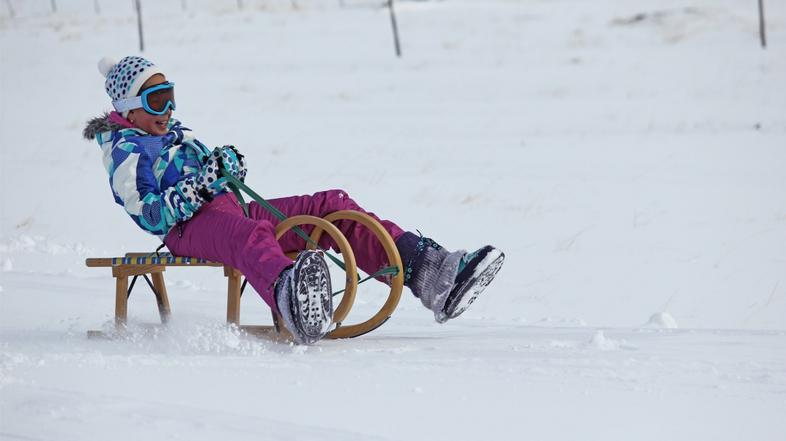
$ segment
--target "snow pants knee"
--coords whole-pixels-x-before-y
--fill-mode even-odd
[[[196,257],[224,263],[238,269],[271,308],[277,312],[276,302],[273,297],[273,285],[282,270],[293,263],[285,254],[289,252],[303,250],[307,242],[290,230],[277,242],[275,238],[275,227],[280,221],[254,201],[249,204],[249,217],[245,217],[242,209],[234,195],[228,193],[219,196],[201,208],[191,219],[178,225],[169,232],[164,242],[174,255]],[[284,197],[268,201],[287,216],[306,215],[321,217],[339,210],[354,210],[366,213],[378,220],[395,240],[405,232],[391,221],[382,220],[373,214],[364,210],[342,190],[329,190],[311,195]],[[361,225],[349,220],[344,220],[334,223],[348,240],[355,254],[358,267],[370,274],[388,265],[386,253],[374,234]],[[325,249],[331,248],[337,251],[337,245],[326,233],[320,238],[320,246]],[[309,235],[314,226],[301,226]]]

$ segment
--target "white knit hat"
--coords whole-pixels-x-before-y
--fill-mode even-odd
[[[144,83],[151,77],[156,74],[162,73],[160,69],[151,62],[143,57],[133,56],[127,56],[118,62],[108,57],[104,57],[99,61],[98,66],[99,72],[106,78],[105,85],[105,89],[107,93],[113,101],[117,101],[136,96]],[[127,117],[128,111],[124,111],[122,117]]]

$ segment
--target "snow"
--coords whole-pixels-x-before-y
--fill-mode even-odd
[[[0,9],[0,440],[169,439],[308,439],[781,440],[786,432],[786,197],[786,6],[767,1],[768,49],[759,49],[755,1],[461,0],[396,2],[404,58],[395,58],[387,11],[374,1],[280,1],[201,1],[143,1],[146,52],[177,83],[178,115],[208,145],[236,144],[249,160],[248,185],[269,198],[341,187],[361,205],[410,229],[417,228],[452,249],[494,244],[505,250],[507,262],[489,289],[459,319],[440,326],[407,291],[392,319],[364,337],[303,347],[256,338],[225,325],[225,281],[219,268],[166,270],[174,316],[168,328],[149,327],[158,319],[153,297],[141,283],[129,300],[130,333],[111,340],[87,340],[87,329],[111,329],[115,286],[108,270],[84,268],[84,258],[155,249],[158,240],[141,232],[112,200],[97,145],[80,139],[84,122],[109,107],[96,64],[104,55],[118,58],[137,51],[136,24],[130,2],[103,2],[61,0],[52,14],[50,1],[9,1]],[[364,284],[349,320],[365,320],[383,304],[384,287]],[[242,323],[269,324],[269,313],[258,296],[242,297]]]
[[[653,314],[645,325],[645,327],[659,328],[670,329],[677,329],[678,325],[676,321],[672,315],[667,312],[659,312],[654,314]]]

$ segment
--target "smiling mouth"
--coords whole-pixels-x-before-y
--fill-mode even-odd
[[[170,118],[165,118],[167,119],[160,120],[156,120],[155,122],[156,126],[166,130],[169,119]]]

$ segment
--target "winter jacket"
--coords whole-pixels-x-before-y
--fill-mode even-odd
[[[195,138],[190,129],[183,127],[180,122],[172,118],[168,124],[169,133],[162,136],[149,135],[141,129],[125,127],[123,118],[116,114],[105,114],[89,121],[83,133],[84,137],[89,140],[95,139],[102,148],[104,165],[109,175],[109,183],[116,202],[124,207],[136,224],[144,230],[163,239],[176,224],[192,217],[198,209],[174,184],[198,171],[212,151]]]

